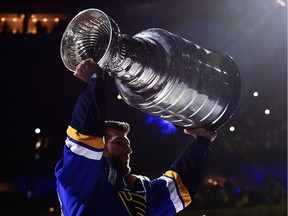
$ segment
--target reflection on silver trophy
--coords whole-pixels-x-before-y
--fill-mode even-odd
[[[117,24],[103,12],[97,9],[88,9],[81,12],[72,19],[64,32],[61,43],[61,56],[65,66],[73,72],[82,59],[92,58],[106,72],[115,79],[116,86],[121,97],[127,104],[140,110],[169,121],[178,126],[191,128],[204,127],[212,130],[219,128],[225,121],[231,117],[237,105],[240,95],[240,75],[236,65],[231,57],[218,51],[206,49],[166,30],[155,28],[145,30],[133,36],[121,34]]]

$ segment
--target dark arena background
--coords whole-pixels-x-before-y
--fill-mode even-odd
[[[96,8],[102,10],[117,23],[122,33],[132,35],[146,29],[155,27],[165,29],[206,48],[219,50],[232,56],[238,66],[241,76],[242,86],[239,104],[234,114],[218,131],[218,137],[211,147],[214,154],[198,192],[190,206],[177,215],[219,215],[226,216],[237,215],[282,216],[287,215],[287,4],[286,0],[160,0],[125,0],[121,1],[99,0],[37,0],[0,0],[0,72],[1,106],[0,143],[0,216],[60,215],[60,211],[53,172],[55,165],[61,156],[65,138],[65,132],[71,116],[72,109],[81,90],[85,88],[85,84],[76,78],[64,66],[60,56],[60,43],[62,35],[69,21],[79,12],[88,8]],[[177,154],[193,139],[168,123],[132,108],[117,98],[117,92],[112,77],[106,76],[110,86],[108,116],[111,119],[128,121],[132,128],[130,135],[133,151],[131,163],[133,173],[146,175],[152,178],[160,176],[173,162]]]

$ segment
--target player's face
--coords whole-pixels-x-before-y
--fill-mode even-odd
[[[116,130],[109,130],[108,133],[109,134],[107,139],[105,140],[105,144],[104,155],[112,165],[118,172],[124,176],[130,173],[131,169],[129,165],[130,163],[130,154],[132,153],[132,149],[130,147],[130,142],[126,134],[120,131]]]

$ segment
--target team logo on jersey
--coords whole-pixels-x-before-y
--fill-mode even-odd
[[[138,215],[143,216],[147,215],[146,214],[146,198],[143,196],[139,194],[128,191],[118,191],[118,193],[128,212],[130,216]]]

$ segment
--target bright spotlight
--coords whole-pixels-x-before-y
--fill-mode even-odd
[[[42,131],[41,130],[40,128],[36,128],[35,131],[36,134],[38,134]]]
[[[232,126],[228,129],[232,132],[235,131],[235,127],[233,126]]]
[[[267,115],[269,115],[270,114],[270,110],[268,109],[267,109],[263,112]]]

